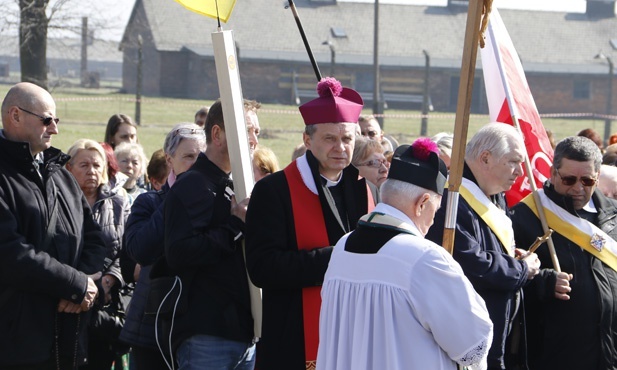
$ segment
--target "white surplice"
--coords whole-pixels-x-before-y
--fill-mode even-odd
[[[335,246],[323,284],[320,323],[320,339],[317,363],[318,370],[362,369],[385,370],[423,370],[456,369],[456,362],[479,369],[486,368],[486,358],[492,339],[492,324],[484,302],[464,275],[460,266],[443,248],[425,239],[408,217],[393,207],[380,203],[373,211],[386,214],[404,222],[415,235],[404,233],[395,236],[374,254],[351,253],[344,250],[349,234],[344,236]]]

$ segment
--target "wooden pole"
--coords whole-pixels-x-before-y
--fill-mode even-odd
[[[212,33],[212,37],[216,69],[225,123],[225,131],[232,170],[235,197],[239,202],[249,196],[254,185],[254,181],[245,120],[244,105],[235,45],[232,31],[224,31],[220,30]],[[261,337],[262,317],[261,290],[253,285],[249,278],[249,288],[251,303],[251,307],[254,323],[254,335],[256,341]]]
[[[454,134],[454,140],[452,154],[452,160],[449,177],[448,194],[443,242],[443,247],[452,255],[454,245],[455,229],[460,186],[462,182],[462,175],[464,164],[464,156],[466,144],[475,70],[483,7],[483,0],[470,0],[469,4],[462,59]]]

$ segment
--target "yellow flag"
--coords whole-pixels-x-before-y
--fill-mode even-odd
[[[194,12],[211,17],[215,19],[220,18],[220,20],[226,23],[228,20],[237,0],[175,0],[188,9]],[[218,6],[218,18],[217,15],[217,4]]]

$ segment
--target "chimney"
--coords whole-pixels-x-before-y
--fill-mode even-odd
[[[587,16],[594,18],[611,18],[615,17],[615,0],[586,0],[586,12]]]

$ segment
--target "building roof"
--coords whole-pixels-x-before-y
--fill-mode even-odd
[[[580,13],[502,9],[500,13],[527,72],[588,73],[606,73],[607,63],[593,58],[600,50],[617,57],[608,40],[617,38],[617,18],[596,18]],[[429,51],[432,68],[459,68],[467,15],[465,9],[431,6],[380,4],[379,54],[381,66],[424,66],[423,49]],[[296,0],[295,4],[308,39],[318,63],[328,63],[330,59],[330,48],[322,42],[329,40],[333,42],[338,64],[373,64],[373,25],[374,3],[335,2],[325,3],[308,0]],[[240,49],[241,58],[249,59],[303,61],[308,63],[308,58],[292,13],[284,1],[262,0],[242,0],[237,3],[228,23],[223,25],[223,29],[233,30],[235,39]],[[190,50],[201,55],[212,55],[210,33],[216,31],[218,21],[189,11],[180,4],[169,0],[137,0],[122,43],[126,41],[139,6],[143,7],[151,30],[155,46],[159,51],[173,51]],[[343,29],[346,34],[346,38],[333,38],[332,27]]]

